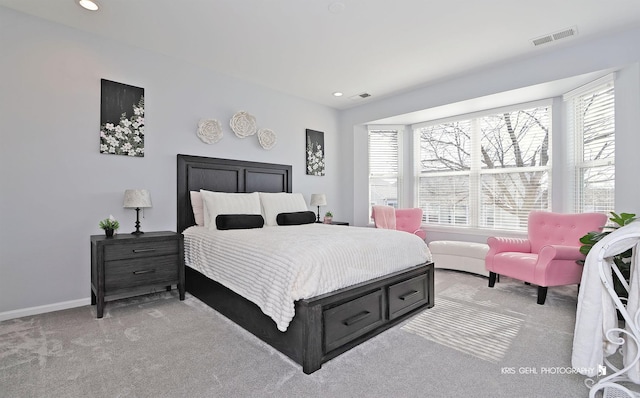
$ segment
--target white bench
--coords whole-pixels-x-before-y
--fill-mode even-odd
[[[428,246],[431,252],[435,268],[449,269],[463,271],[485,276],[489,277],[489,273],[485,267],[485,257],[489,249],[487,244],[471,242],[455,241],[446,241],[431,241]]]

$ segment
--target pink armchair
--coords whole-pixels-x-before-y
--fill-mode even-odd
[[[412,233],[420,237],[424,240],[426,237],[426,232],[421,229],[423,210],[419,208],[413,208],[395,209],[390,206],[372,206],[372,215],[374,222],[376,228],[394,229]]]
[[[533,211],[529,214],[528,223],[528,239],[490,237],[487,241],[489,250],[485,258],[485,266],[489,274],[489,287],[493,287],[498,276],[502,275],[520,280],[538,286],[538,296],[537,303],[543,305],[545,301],[548,287],[575,284],[580,284],[583,266],[575,262],[585,257],[578,251],[581,245],[579,239],[589,231],[601,231],[607,220],[607,215],[599,213],[566,214],[538,211]]]

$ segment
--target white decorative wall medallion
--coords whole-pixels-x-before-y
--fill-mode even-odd
[[[219,121],[214,119],[204,119],[199,121],[197,134],[200,139],[204,142],[208,144],[212,144],[218,142],[223,137],[223,133],[221,125]]]
[[[233,116],[230,121],[230,126],[233,132],[240,138],[244,138],[251,135],[255,134],[257,130],[255,117],[244,111],[240,111]]]
[[[277,138],[275,132],[269,129],[260,129],[257,134],[259,142],[262,147],[267,150],[271,149],[277,142]]]

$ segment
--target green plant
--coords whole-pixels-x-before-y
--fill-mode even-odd
[[[327,211],[325,214],[325,217],[333,217],[333,215],[331,211]]]
[[[597,242],[615,230],[628,224],[635,221],[636,214],[626,213],[620,213],[620,215],[610,211],[611,217],[608,219],[616,225],[604,226],[602,232],[592,231],[583,236],[580,240],[582,244],[579,251],[586,256]],[[632,249],[629,249],[612,257],[612,260],[619,269],[626,281],[629,282],[630,272],[630,261],[632,254]],[[618,279],[614,277],[614,289],[619,296],[623,297],[627,297],[627,291]],[[578,260],[578,263],[584,265],[584,260]]]
[[[119,229],[119,222],[111,215],[107,218],[99,222],[99,227],[104,230],[108,230],[109,229],[115,230]]]

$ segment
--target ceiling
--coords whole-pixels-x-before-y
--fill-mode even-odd
[[[0,0],[0,5],[84,31],[187,61],[218,72],[338,109],[346,109],[496,63],[524,57],[630,27],[640,26],[640,0],[483,0],[341,0],[96,0],[101,8],[96,12],[85,11],[73,0]],[[569,28],[577,28],[577,35],[538,46],[532,45],[532,40]],[[363,100],[358,96],[367,92],[372,96]],[[331,94],[337,90],[345,95],[338,98]]]

